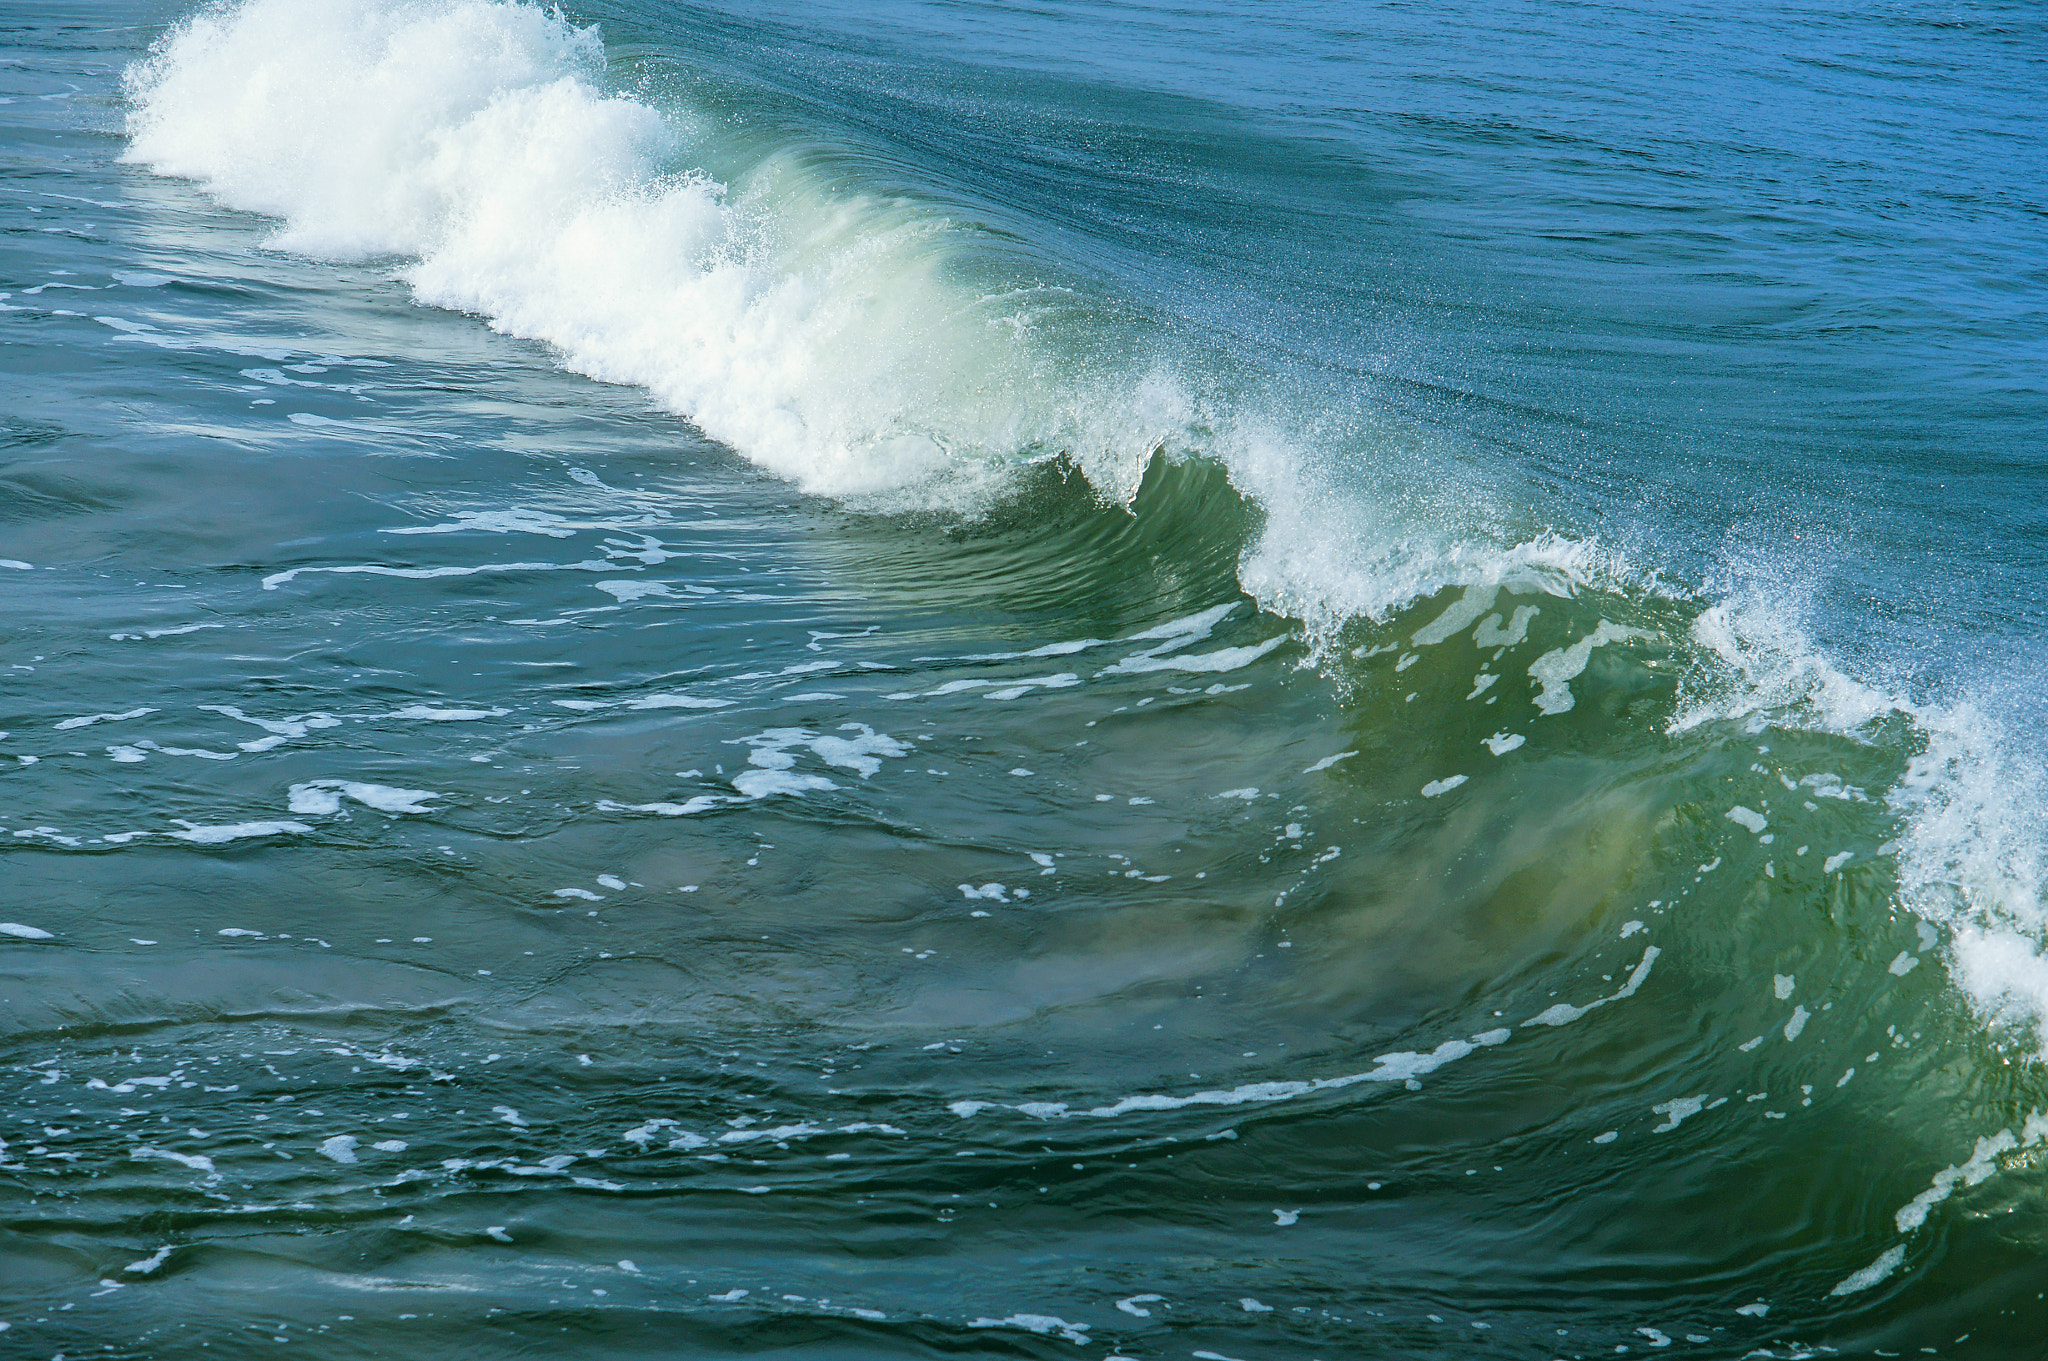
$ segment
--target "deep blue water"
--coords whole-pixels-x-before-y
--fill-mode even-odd
[[[0,59],[0,644],[0,1354],[431,1356],[1593,1357],[2038,1356],[2048,1332],[2048,965],[2041,664],[2047,156],[2037,126],[2048,25],[2032,5],[603,4],[556,11],[478,0],[252,0],[205,10],[122,2],[10,9]]]

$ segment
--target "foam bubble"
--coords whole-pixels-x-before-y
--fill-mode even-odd
[[[2004,729],[1972,704],[1918,714],[1928,742],[1886,800],[1906,824],[1895,845],[1901,900],[1927,922],[1948,927],[1952,938],[1951,975],[1981,1015],[1994,1022],[2033,1029],[2041,1053],[2048,1056],[2048,961],[2042,958],[2042,942],[2048,939],[2048,835],[2038,818],[2048,780],[2039,755],[2017,748]],[[1923,934],[1923,948],[1931,948],[1931,930]]]
[[[129,720],[158,712],[155,708],[139,707],[128,711],[117,713],[102,713],[65,719],[52,726],[58,731],[71,730],[94,725],[103,722],[113,722]]]
[[[1533,702],[1544,715],[1556,715],[1571,711],[1576,702],[1568,683],[1582,674],[1590,662],[1592,650],[1609,644],[1650,636],[1642,631],[1603,620],[1595,631],[1570,646],[1546,653],[1529,666],[1528,674],[1539,682],[1542,690]]]
[[[1897,1245],[1887,1250],[1868,1266],[1843,1279],[1830,1292],[1831,1296],[1840,1297],[1871,1289],[1893,1275],[1904,1262],[1906,1251],[1904,1245]]]
[[[289,789],[289,812],[305,815],[331,815],[340,812],[342,795],[379,811],[394,814],[426,814],[435,811],[423,801],[441,797],[436,791],[402,789],[361,782],[338,780],[319,780],[291,785]]]
[[[164,1264],[174,1250],[174,1245],[159,1246],[149,1257],[128,1264],[123,1270],[127,1273],[148,1275],[152,1274]]]
[[[307,824],[286,820],[253,821],[227,825],[201,826],[179,818],[178,823],[186,830],[170,833],[174,837],[201,845],[222,844],[242,839],[282,835],[309,835],[315,830]]]

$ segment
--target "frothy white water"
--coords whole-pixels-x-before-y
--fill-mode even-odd
[[[479,0],[249,0],[201,12],[129,73],[131,161],[198,182],[224,204],[283,219],[272,245],[321,258],[407,257],[405,275],[422,303],[480,314],[500,331],[554,345],[567,367],[605,381],[642,386],[711,435],[807,489],[839,496],[929,487],[955,503],[1023,454],[1068,452],[1105,487],[1132,481],[1146,456],[1187,426],[1191,404],[1165,371],[1126,362],[1106,377],[1034,334],[1051,293],[1031,288],[986,295],[962,277],[962,255],[984,235],[918,203],[830,191],[793,158],[772,158],[729,186],[691,170],[701,133],[688,118],[602,91],[605,60],[597,34],[530,6]]]
[[[2034,1029],[2040,1055],[2048,1059],[2048,961],[2042,943],[2048,936],[2048,837],[2044,837],[2042,810],[2048,797],[2048,777],[2037,752],[2016,748],[2005,730],[1971,706],[1960,706],[1930,725],[1926,747],[1888,799],[1908,820],[1898,855],[1901,899],[1922,917],[1947,925],[1952,933],[1950,972],[1981,1013],[2000,1022]]]
[[[1594,542],[1547,534],[1504,548],[1473,533],[1449,514],[1402,516],[1357,484],[1365,479],[1312,470],[1287,435],[1257,420],[1234,421],[1222,456],[1236,487],[1258,504],[1266,517],[1261,533],[1240,564],[1240,582],[1266,609],[1302,620],[1312,640],[1327,646],[1347,622],[1358,618],[1379,619],[1452,586],[1504,588],[1563,596],[1590,585],[1622,583],[1632,575],[1622,558]],[[1445,487],[1446,495],[1466,499],[1465,488]]]
[[[2040,812],[2048,803],[2048,773],[2038,752],[2017,742],[2014,727],[1994,721],[1977,703],[1919,703],[1857,680],[1841,670],[1797,623],[1797,610],[1782,597],[1752,591],[1704,610],[1692,627],[1693,639],[1713,665],[1698,672],[1670,727],[1679,732],[1713,721],[1771,722],[1865,739],[1889,719],[1898,722],[1918,749],[1885,800],[1899,827],[1892,843],[1900,904],[1949,934],[1949,975],[1982,1018],[2031,1033],[2040,1056],[2048,1054],[2048,830]]]

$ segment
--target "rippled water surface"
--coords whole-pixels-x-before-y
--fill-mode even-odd
[[[2042,735],[2043,155],[2031,112],[2048,31],[2032,6],[970,4],[521,6],[484,0],[248,0],[202,11],[126,1],[10,9],[0,77],[0,1356],[660,1357],[2038,1357],[2048,1345]]]

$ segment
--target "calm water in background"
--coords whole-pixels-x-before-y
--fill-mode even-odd
[[[2038,1355],[2048,1328],[2042,732],[2044,152],[2034,119],[2048,30],[2031,6],[1808,7],[937,4],[576,7],[259,0],[202,19],[175,5],[15,5],[6,12],[0,469],[1,1355],[585,1356],[1441,1357]]]

